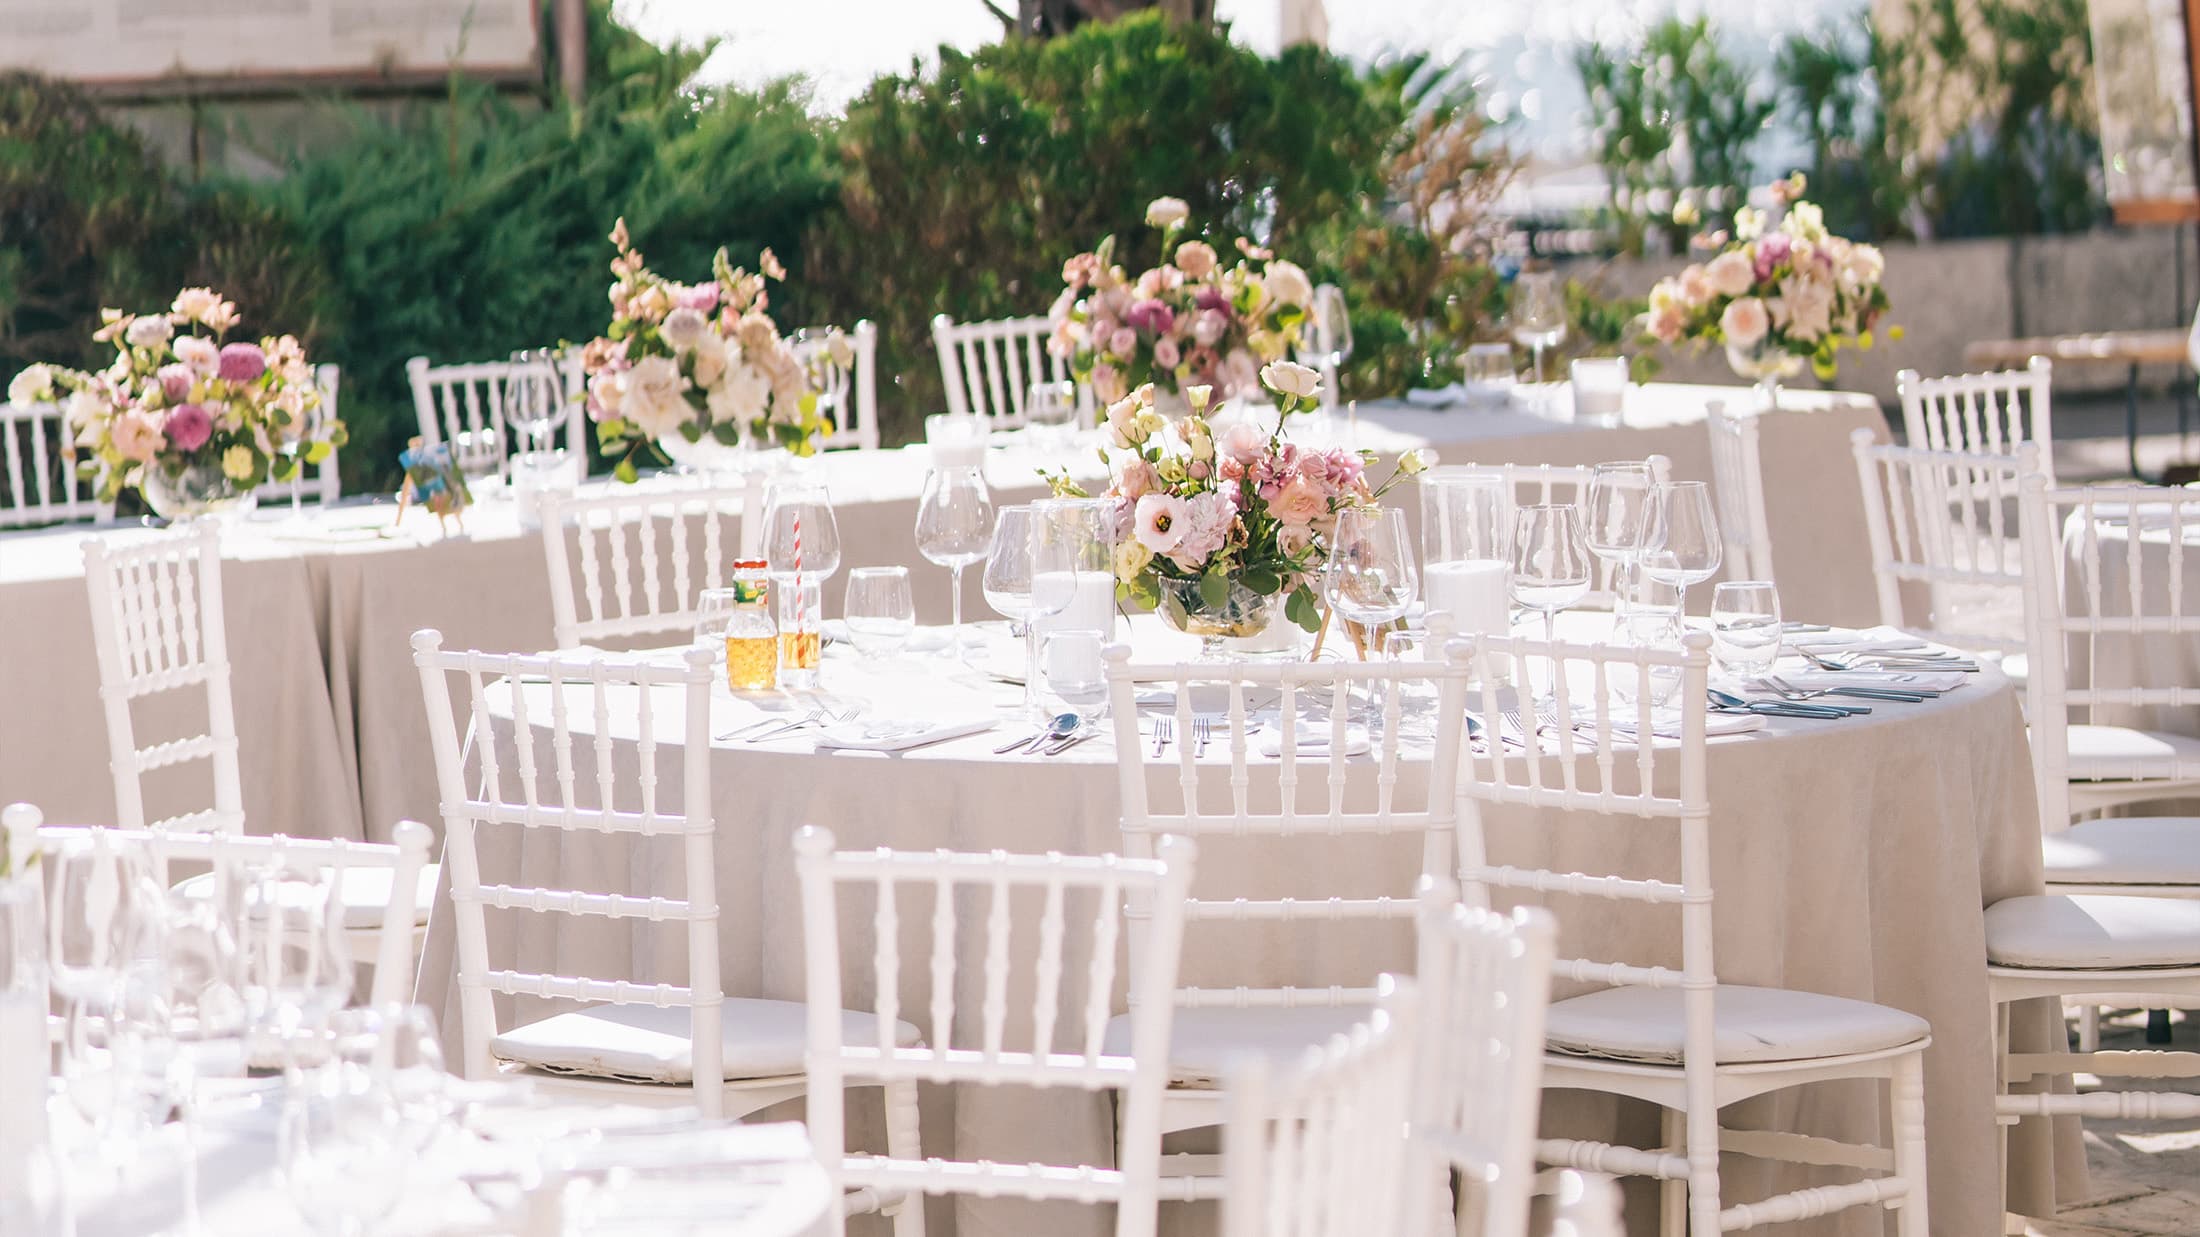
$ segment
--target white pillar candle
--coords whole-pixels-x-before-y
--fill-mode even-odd
[[[1034,619],[1034,627],[1041,632],[1064,630],[1089,630],[1111,635],[1113,628],[1115,581],[1111,573],[1096,571],[1042,572],[1033,577],[1033,594],[1035,608],[1059,607]]]
[[[46,1144],[46,1105],[51,1048],[47,1033],[44,994],[18,989],[0,991],[0,1095],[9,1098],[9,1136],[0,1139],[0,1198],[25,1199],[30,1189],[33,1158]]]
[[[1451,613],[1455,633],[1506,635],[1510,629],[1510,600],[1508,590],[1509,565],[1500,560],[1478,559],[1426,563],[1423,574],[1426,609]]]

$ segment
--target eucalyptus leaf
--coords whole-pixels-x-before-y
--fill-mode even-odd
[[[638,480],[638,470],[631,454],[617,463],[614,469],[614,475],[620,482],[632,484]]]
[[[1199,591],[1202,600],[1207,606],[1219,608],[1226,603],[1229,591],[1229,580],[1220,571],[1206,573],[1200,578]]]

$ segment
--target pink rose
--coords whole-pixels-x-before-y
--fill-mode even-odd
[[[1125,464],[1116,487],[1117,496],[1134,501],[1160,489],[1161,483],[1157,472],[1151,463],[1141,458]]]
[[[156,375],[165,398],[172,403],[187,399],[194,377],[189,368],[181,364],[172,363],[159,368]]]
[[[1763,301],[1754,297],[1745,297],[1730,302],[1722,314],[1720,324],[1728,343],[1744,348],[1753,346],[1764,338],[1770,326],[1769,315]]]
[[[164,437],[160,420],[153,415],[139,410],[132,410],[119,415],[112,424],[111,437],[115,450],[125,458],[137,463],[144,463],[153,459],[163,445]]]
[[[1686,318],[1685,311],[1675,304],[1669,304],[1651,313],[1647,326],[1649,333],[1662,342],[1668,344],[1676,342],[1680,337],[1685,326]]]
[[[186,452],[195,451],[204,445],[211,436],[213,425],[212,418],[206,409],[196,404],[184,404],[172,410],[166,419],[164,428],[168,442],[178,450]]]
[[[1774,268],[1789,257],[1792,243],[1785,233],[1773,233],[1757,242],[1754,272],[1756,279],[1761,280],[1769,278]]]
[[[1329,496],[1323,484],[1303,474],[1295,477],[1269,501],[1270,513],[1281,523],[1292,525],[1309,525],[1328,513]]]
[[[259,345],[247,342],[236,342],[221,346],[218,356],[218,374],[223,380],[233,383],[245,383],[253,381],[265,373],[267,367],[265,354]]]
[[[691,309],[707,315],[716,310],[720,297],[720,287],[716,282],[683,287],[675,297],[677,307]]]
[[[1202,241],[1192,240],[1178,246],[1175,256],[1176,264],[1185,276],[1195,280],[1203,278],[1214,270],[1217,263],[1217,256],[1212,247]]]
[[[1095,366],[1090,376],[1095,398],[1102,402],[1112,404],[1121,400],[1127,395],[1127,383],[1121,372],[1114,366],[1104,364]]]
[[[1249,421],[1237,421],[1225,430],[1217,444],[1219,454],[1243,466],[1258,458],[1267,449],[1268,435],[1256,424]]]
[[[1226,309],[1228,305],[1227,297],[1220,289],[1212,286],[1205,286],[1194,292],[1194,303],[1200,310],[1219,310]]]
[[[1212,466],[1206,461],[1194,461],[1187,465],[1187,475],[1194,480],[1205,480],[1212,475]]]
[[[1713,291],[1706,267],[1692,263],[1682,271],[1679,281],[1680,292],[1683,299],[1691,304],[1700,304],[1709,299]]]
[[[1100,265],[1096,254],[1086,252],[1074,256],[1066,261],[1062,269],[1062,278],[1064,283],[1073,289],[1082,287],[1096,278],[1100,271]]]
[[[1163,277],[1159,269],[1149,269],[1141,274],[1136,283],[1136,289],[1142,297],[1151,298],[1157,295],[1163,288]]]
[[[1175,314],[1165,303],[1156,299],[1146,299],[1138,302],[1132,306],[1126,316],[1126,322],[1129,327],[1156,335],[1168,335],[1175,324]]]
[[[1116,330],[1109,341],[1109,351],[1119,359],[1129,359],[1134,353],[1137,341],[1136,333],[1127,326]]]
[[[1173,338],[1164,337],[1156,342],[1153,353],[1155,363],[1165,369],[1174,369],[1182,362],[1182,353],[1180,347]]]
[[[1741,250],[1730,250],[1717,256],[1705,268],[1706,280],[1716,293],[1723,296],[1734,297],[1746,294],[1754,283],[1755,275],[1750,260]]]

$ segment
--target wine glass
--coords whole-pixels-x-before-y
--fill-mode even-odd
[[[1025,424],[1032,430],[1034,439],[1043,447],[1056,448],[1066,445],[1074,431],[1073,426],[1076,409],[1076,387],[1071,381],[1049,381],[1034,382],[1027,389],[1025,401]]]
[[[1650,521],[1641,556],[1642,571],[1649,579],[1676,587],[1679,607],[1684,613],[1687,586],[1710,579],[1720,568],[1723,547],[1708,486],[1703,482],[1660,482],[1654,486]]]
[[[1406,615],[1418,591],[1418,574],[1402,510],[1396,508],[1350,507],[1339,513],[1337,525],[1331,539],[1330,558],[1324,581],[1324,594],[1339,615],[1372,629]]]
[[[1568,320],[1561,287],[1556,272],[1523,272],[1516,276],[1510,298],[1510,330],[1516,342],[1531,349],[1534,360],[1535,382],[1543,383],[1543,351],[1564,341],[1568,331]]]
[[[987,604],[1009,621],[1011,636],[1024,637],[1032,601],[1032,549],[1033,507],[1027,503],[999,507],[981,586]]]
[[[1542,504],[1520,507],[1516,519],[1510,589],[1516,604],[1543,614],[1543,641],[1555,644],[1555,614],[1580,602],[1588,593],[1593,573],[1592,559],[1581,534],[1577,511],[1572,505]],[[1559,669],[1554,658],[1553,676]]]
[[[327,415],[323,400],[325,393],[317,392],[317,397],[297,414],[279,449],[291,462],[293,471],[289,483],[292,521],[302,521],[302,495],[305,485],[308,451],[319,433]]]
[[[1584,541],[1592,553],[1606,564],[1607,575],[1615,579],[1641,551],[1647,536],[1654,479],[1647,461],[1604,462],[1594,466],[1585,498]]]
[[[268,868],[255,873],[245,895],[245,999],[254,1029],[286,1057],[309,1045],[326,1028],[329,1016],[348,1003],[356,977],[343,919],[340,871],[333,868],[305,871]]]
[[[715,660],[722,663],[724,656],[724,636],[732,616],[741,603],[742,592],[735,587],[704,589],[699,596],[693,639],[696,646],[713,648]]]
[[[529,453],[539,454],[549,450],[554,434],[572,414],[572,403],[566,397],[561,377],[565,357],[562,349],[546,348],[514,351],[510,356],[511,368],[506,403],[506,423],[520,429]]]
[[[1713,650],[1720,665],[1729,673],[1747,679],[1759,678],[1772,671],[1781,650],[1782,626],[1779,600],[1773,583],[1764,581],[1729,581],[1715,586],[1711,611]]]
[[[804,361],[804,367],[817,400],[816,411],[837,431],[848,429],[840,417],[841,405],[845,402],[849,383],[849,368],[841,362],[850,352],[844,334],[837,326],[806,326],[795,331],[790,341]]]
[[[420,1153],[404,1107],[371,1067],[340,1058],[315,1068],[291,1073],[277,1133],[281,1176],[292,1201],[312,1232],[330,1237],[364,1237],[392,1212],[402,1196],[407,1169]]]
[[[1318,349],[1315,357],[1322,365],[1333,371],[1341,371],[1353,354],[1353,338],[1345,296],[1342,289],[1332,284],[1324,284],[1316,289],[1313,306],[1313,315],[1317,330]]]
[[[889,656],[901,650],[915,630],[914,608],[908,569],[902,565],[854,568],[851,572],[844,607],[844,623],[859,654],[873,658]]]
[[[994,511],[981,468],[966,466],[934,467],[927,475],[916,519],[915,534],[920,552],[928,561],[951,570],[952,592],[949,655],[960,658],[967,655],[963,644],[961,577],[967,566],[987,557],[992,541]]]

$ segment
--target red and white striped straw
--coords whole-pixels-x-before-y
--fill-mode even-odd
[[[794,571],[793,586],[795,593],[794,604],[795,630],[798,636],[807,630],[806,600],[802,577],[803,558],[802,545],[801,505],[796,504],[793,514],[793,545]]]

